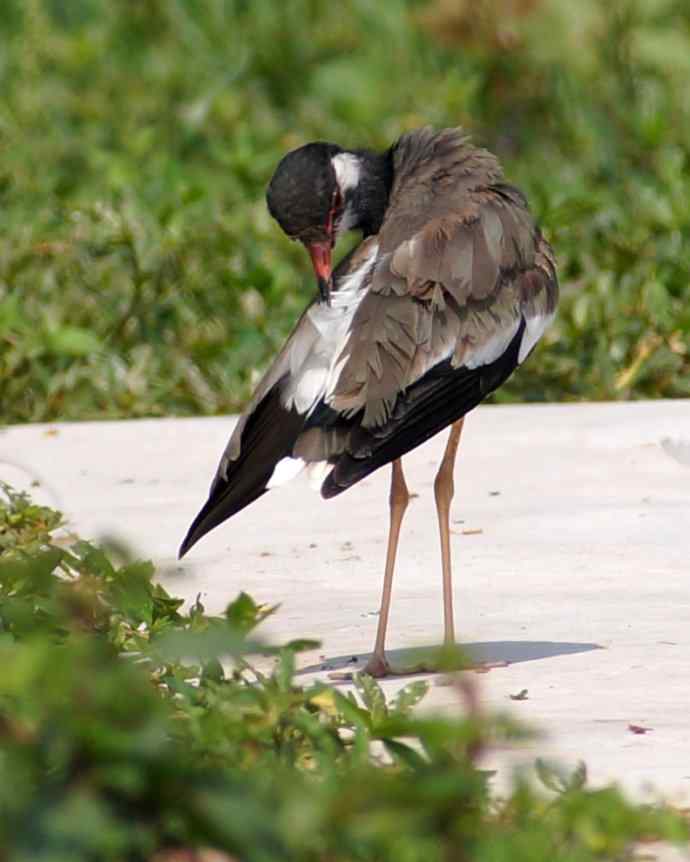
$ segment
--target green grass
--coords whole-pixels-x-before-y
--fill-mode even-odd
[[[690,395],[690,108],[690,10],[682,0],[583,0],[575,8],[565,0],[480,0],[292,1],[236,0],[4,0],[0,29],[0,421],[11,422],[237,411],[314,289],[304,254],[284,239],[265,211],[263,188],[284,151],[312,138],[383,148],[405,130],[424,124],[465,126],[479,141],[500,153],[510,177],[525,189],[558,254],[563,291],[559,319],[532,360],[498,396],[502,399],[600,399]]]
[[[327,862],[394,860],[404,862],[586,862],[631,860],[636,841],[654,839],[687,842],[688,823],[669,807],[631,805],[615,787],[589,789],[584,765],[570,775],[543,761],[536,762],[542,788],[523,774],[501,800],[489,795],[489,775],[480,769],[477,759],[490,746],[523,740],[527,732],[507,715],[490,715],[479,709],[475,687],[457,679],[457,714],[417,714],[413,708],[425,694],[426,683],[413,681],[389,703],[373,679],[360,674],[352,694],[318,683],[303,687],[294,676],[296,652],[315,645],[305,641],[270,647],[253,631],[272,610],[241,594],[220,617],[208,617],[199,601],[188,609],[152,581],[153,565],[127,558],[119,551],[59,535],[61,516],[4,486],[0,492],[0,859],[5,862],[165,862],[191,858],[216,862]],[[262,673],[254,666],[257,651],[274,657],[274,670]],[[202,848],[218,850],[222,856],[181,855]]]

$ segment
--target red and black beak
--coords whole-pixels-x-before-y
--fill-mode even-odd
[[[322,301],[330,306],[330,296],[332,283],[331,272],[331,258],[332,244],[330,240],[325,240],[305,244],[310,255],[320,294]]]

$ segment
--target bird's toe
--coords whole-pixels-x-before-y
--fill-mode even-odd
[[[376,678],[382,678],[391,675],[395,673],[391,667],[385,655],[386,654],[378,655],[374,652],[363,669],[363,673],[364,673]]]

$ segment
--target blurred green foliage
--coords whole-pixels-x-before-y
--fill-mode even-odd
[[[477,760],[488,745],[524,737],[524,731],[507,717],[480,713],[474,686],[458,679],[459,714],[416,714],[413,709],[426,692],[426,683],[414,680],[389,703],[374,680],[361,674],[351,693],[319,683],[303,688],[295,678],[295,653],[309,642],[269,647],[254,638],[253,629],[272,611],[242,593],[219,618],[208,616],[198,600],[189,610],[152,581],[153,565],[117,557],[105,548],[56,533],[61,517],[4,486],[0,495],[0,861],[7,862],[234,862],[397,860],[404,862],[579,862],[631,859],[635,841],[659,838],[687,842],[688,824],[668,807],[633,806],[614,788],[588,789],[584,766],[569,775],[540,760],[536,771],[549,793],[518,776],[505,799],[493,799]],[[274,670],[263,674],[251,663],[257,650],[274,657]]]
[[[459,0],[342,0],[69,0],[3,0],[0,29],[0,418],[5,422],[215,412],[239,409],[313,290],[304,253],[288,243],[266,213],[262,192],[282,153],[310,139],[328,139],[347,145],[385,148],[403,131],[425,124],[464,126],[503,159],[510,178],[524,188],[558,254],[564,294],[558,319],[536,356],[497,396],[502,399],[592,399],[690,395],[690,102],[690,5],[680,0]]]

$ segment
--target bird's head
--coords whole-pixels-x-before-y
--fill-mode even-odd
[[[359,227],[355,204],[355,194],[360,178],[361,161],[359,156],[345,151],[337,145],[315,141],[287,154],[279,163],[267,189],[267,204],[271,214],[290,238],[302,242],[310,255],[322,300],[329,303],[331,286],[331,254],[337,238],[348,229]]]

